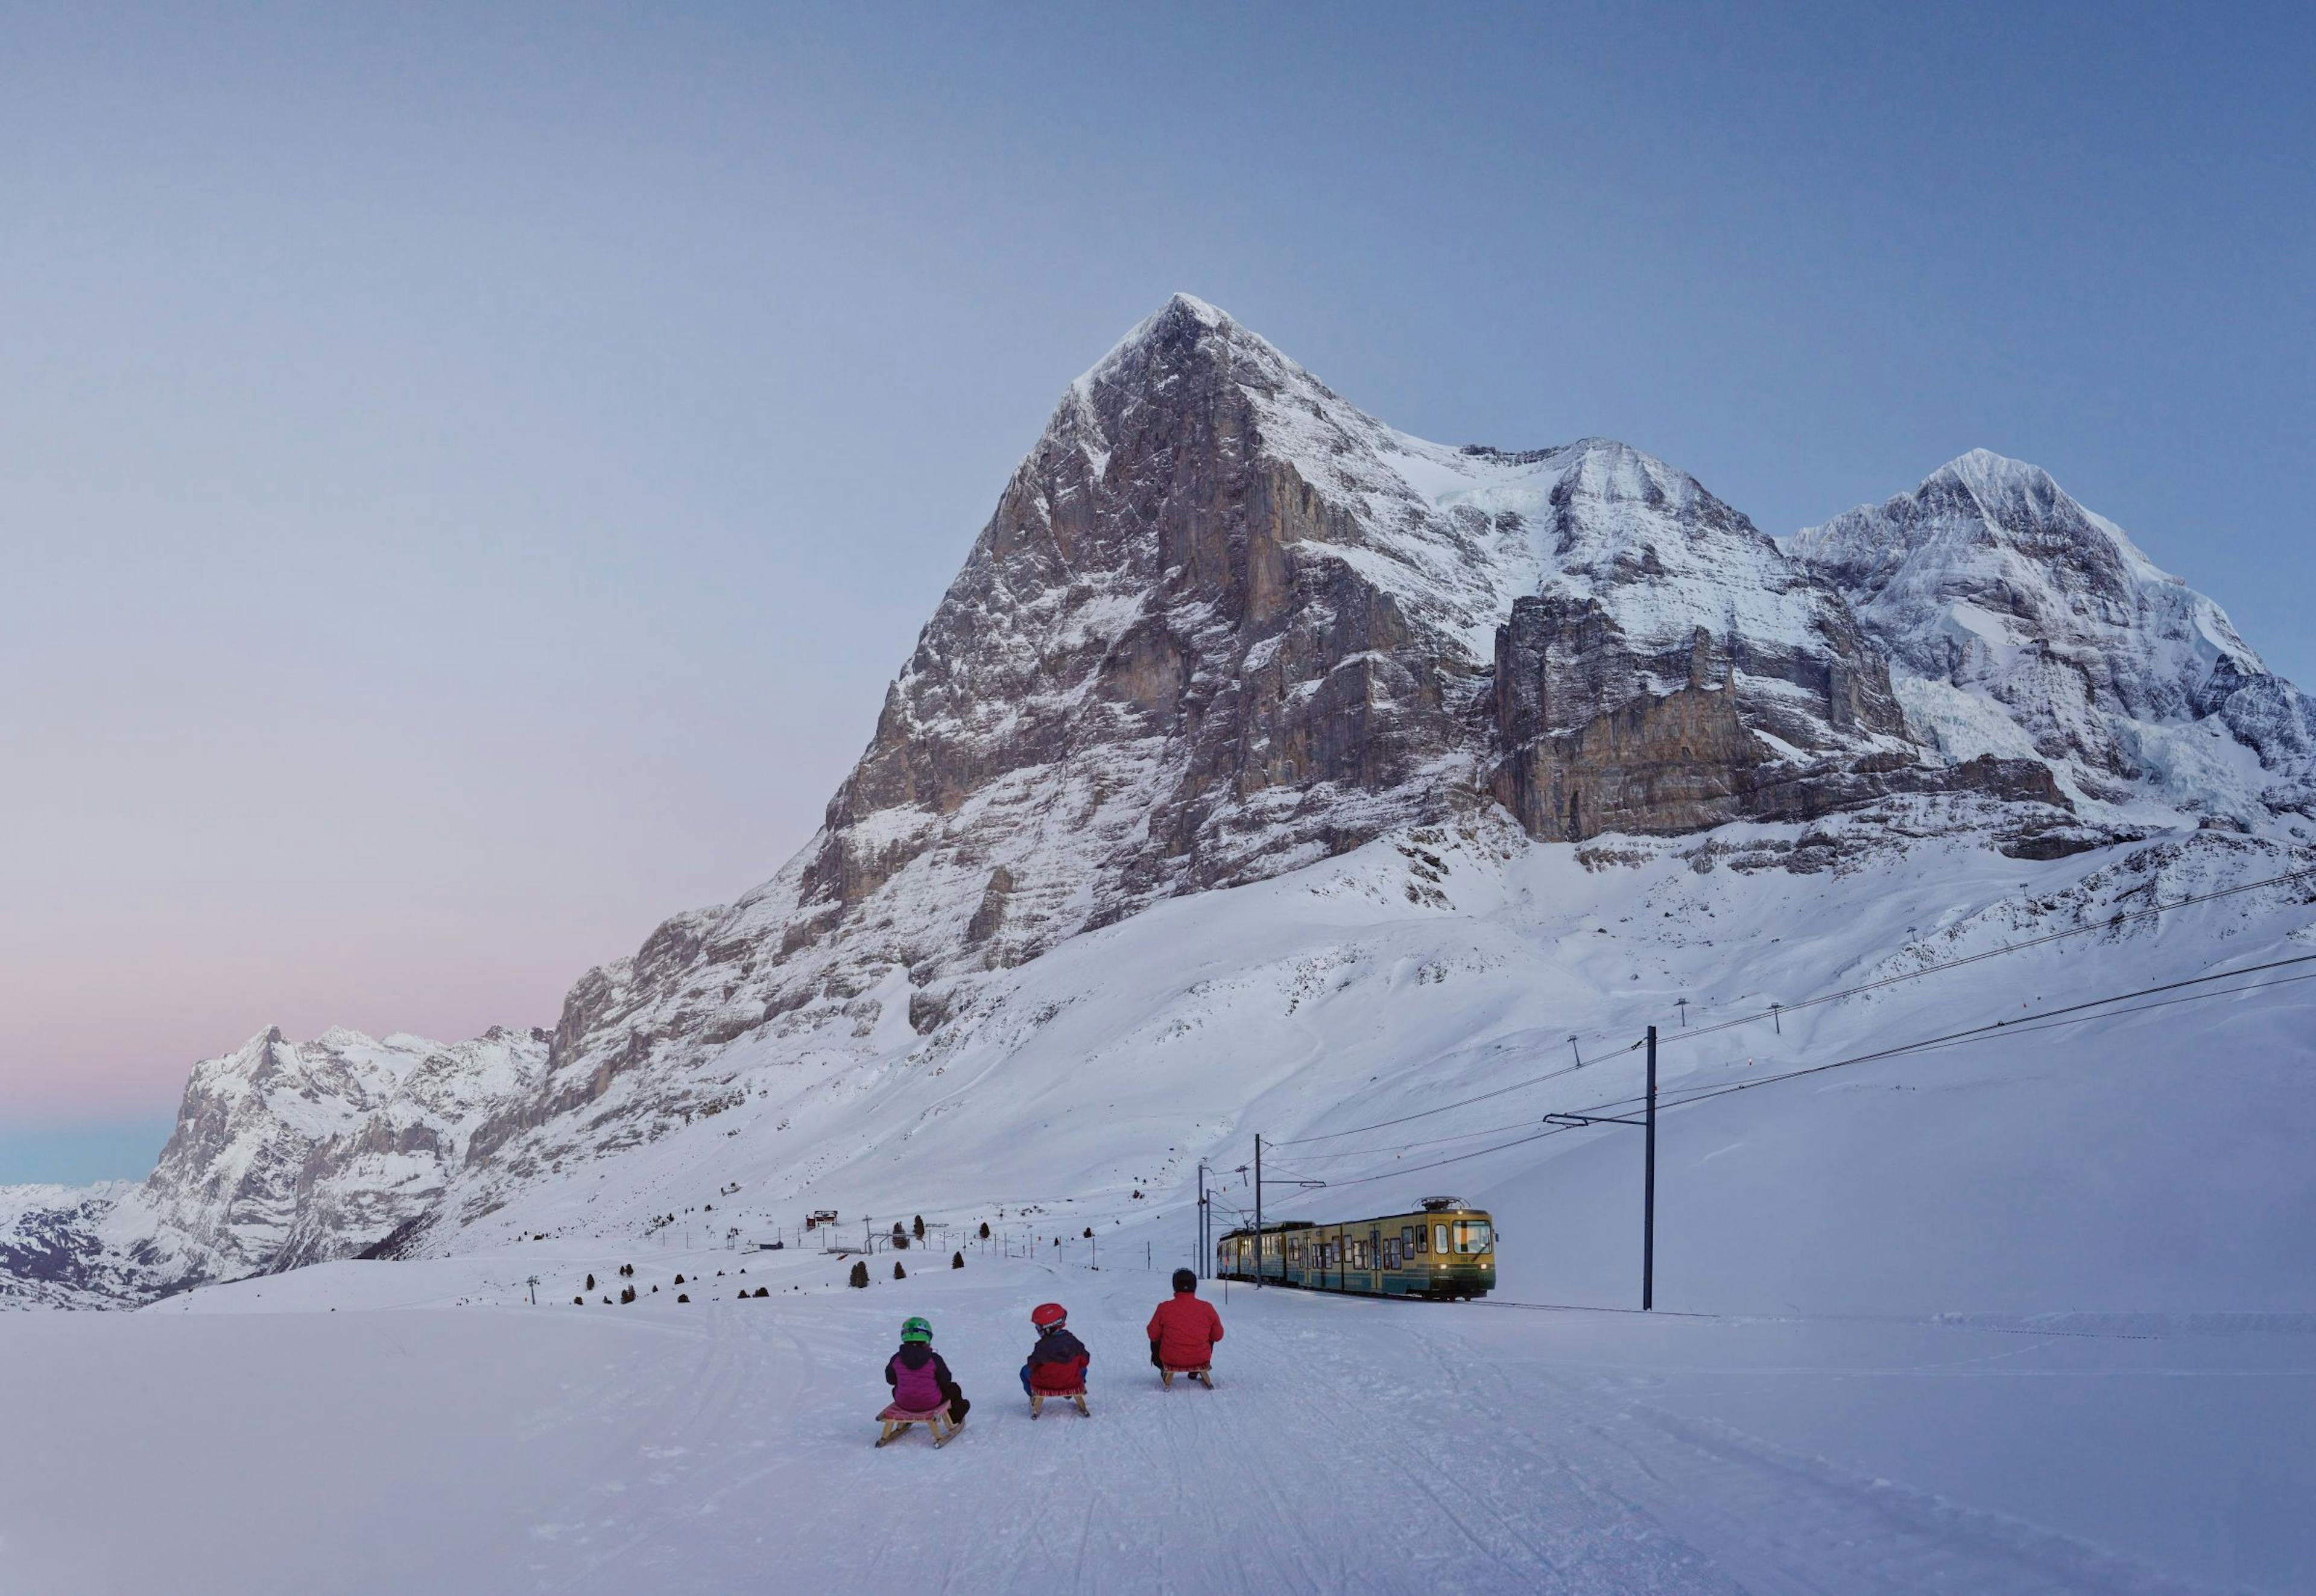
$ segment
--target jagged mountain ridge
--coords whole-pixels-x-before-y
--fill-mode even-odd
[[[1850,511],[1790,540],[1795,557],[1844,593],[1893,669],[1911,724],[1951,757],[2031,754],[2046,762],[2075,801],[2124,816],[2154,809],[2204,813],[2251,830],[2277,814],[2316,815],[2316,701],[2268,671],[2214,602],[2155,566],[2116,524],[2083,508],[2042,468],[1978,449],[1938,468],[1911,493]]]
[[[560,1115],[582,1115],[607,1136],[630,1100],[620,1078],[759,1030],[864,1039],[897,1017],[923,1032],[950,1012],[976,970],[1004,967],[1169,896],[1274,876],[1401,828],[1501,801],[1539,838],[1691,830],[1731,818],[1804,817],[1896,789],[1979,789],[2062,808],[2041,766],[1929,761],[1907,733],[1884,669],[1839,596],[1693,479],[1626,445],[1599,440],[1522,454],[1426,443],[1358,412],[1260,338],[1201,301],[1178,295],[1068,388],[887,694],[876,735],[811,842],[777,878],[731,906],[671,920],[637,955],[584,977],[558,1024],[547,1090],[483,1132],[482,1146],[514,1143]],[[696,1113],[722,1101],[701,1090],[679,1105]]]
[[[174,1128],[147,1181],[120,1191],[97,1217],[96,1235],[131,1274],[157,1288],[231,1278],[362,1253],[432,1214],[487,1115],[535,1087],[547,1062],[548,1033],[494,1028],[477,1039],[448,1045],[399,1033],[379,1040],[340,1027],[301,1044],[272,1027],[235,1052],[193,1066]]]
[[[1276,876],[1392,833],[1505,808],[1535,840],[1692,832],[1735,820],[1803,820],[1900,794],[1951,795],[1991,838],[2048,854],[2116,835],[2075,824],[2082,792],[2028,736],[1973,745],[1908,719],[1920,675],[1891,641],[1903,626],[1813,531],[1790,554],[1691,478],[1631,447],[1601,439],[1522,453],[1425,443],[1364,415],[1212,306],[1178,296],[1068,388],[889,691],[874,737],[808,844],[771,880],[731,905],[683,914],[574,985],[551,1039],[534,1036],[487,1065],[424,1043],[450,1102],[410,1117],[363,1060],[397,1045],[333,1032],[311,1067],[283,1068],[278,1034],[196,1070],[179,1133],[152,1179],[102,1216],[107,1256],[134,1258],[142,1288],[370,1250],[434,1246],[426,1228],[475,1219],[569,1159],[604,1157],[745,1101],[743,1065],[845,1073],[924,1057],[988,995],[993,974],[1167,897]],[[2013,727],[2034,711],[1974,679],[1955,690]]]

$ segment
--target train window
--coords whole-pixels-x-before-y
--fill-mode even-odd
[[[1485,1220],[1459,1220],[1455,1222],[1455,1249],[1457,1253],[1473,1254],[1487,1252],[1492,1244],[1492,1226]]]
[[[1385,1265],[1385,1269],[1398,1269],[1401,1264],[1401,1241],[1397,1238],[1389,1238],[1384,1243]]]
[[[1436,1253],[1446,1254],[1448,1251],[1448,1231],[1445,1223],[1432,1226],[1432,1249]]]
[[[1403,1226],[1401,1243],[1403,1254],[1411,1256],[1421,1248],[1418,1241],[1421,1226]]]

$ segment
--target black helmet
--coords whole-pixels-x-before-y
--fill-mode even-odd
[[[1172,1277],[1172,1288],[1177,1292],[1195,1292],[1198,1281],[1194,1273],[1187,1268],[1177,1269]]]

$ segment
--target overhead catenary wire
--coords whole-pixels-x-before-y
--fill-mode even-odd
[[[1580,1066],[1567,1065],[1464,1099],[1365,1126],[1277,1142],[1278,1146],[1303,1146],[1320,1141],[1331,1140],[1405,1123],[1500,1097],[1522,1089],[1575,1074]],[[1606,1058],[1597,1057],[1590,1064],[1581,1067],[1598,1069]],[[1636,1050],[1641,1044],[1634,1043],[1608,1057]]]
[[[1894,985],[2150,918],[2160,914],[2260,889],[2316,878],[2316,867],[2273,876],[2126,912],[2117,912],[2102,919],[1893,975],[1795,1002],[1774,1003],[1770,1007],[1707,1025],[1685,1027],[1661,1037],[1660,1047],[1687,1041],[1765,1019],[1776,1020],[1795,1012],[1847,999]]]
[[[1669,1101],[1659,1095],[1659,1113],[1769,1084],[1867,1063],[2011,1035],[2098,1021],[2185,1003],[2251,994],[2316,979],[2316,972],[2245,986],[2212,988],[2128,1009],[2116,1010],[2113,1005],[2273,970],[2316,963],[2316,953],[2107,995],[2019,1020],[1999,1021],[1813,1065],[1703,1089]],[[1359,1185],[1456,1164],[1587,1127],[1576,1125],[1552,1125],[1491,1146],[1412,1165],[1404,1165],[1328,1181],[1328,1190]],[[1636,1104],[1642,1098],[1626,1097],[1593,1104],[1572,1112],[1595,1114]]]
[[[1852,997],[1893,985],[2188,907],[2264,888],[2316,878],[2316,867],[2292,871],[2110,915],[2100,920],[1914,969],[1704,1026],[1689,1027],[1660,1034],[1660,1048]],[[1577,1073],[1580,1067],[1597,1068],[1609,1059],[1639,1050],[1643,1044],[1637,1041],[1585,1065],[1563,1066],[1469,1097],[1365,1125],[1266,1144],[1284,1148],[1337,1139],[1407,1123],[1503,1096]]]
[[[2114,1011],[2111,1005],[2316,962],[2316,953],[2195,976],[2087,1000],[2017,1018],[2008,1018],[1821,1064],[1757,1076],[1740,1082],[1692,1087],[1658,1095],[1661,1110],[1822,1071],[2009,1034],[2022,1034],[2171,1006],[2177,1002],[2217,997],[2291,985],[2309,977],[2296,976],[2240,987],[2195,993],[2187,998]],[[1638,1094],[1600,1102],[1574,1112],[1595,1113],[1631,1107],[1643,1101]]]
[[[1893,1052],[1918,1053],[1993,1038],[1997,1034],[2023,1034],[2145,1012],[2182,1003],[2267,991],[2316,979],[2315,972],[2238,987],[2218,988],[2098,1013],[2080,1013],[2064,1018],[2065,1010],[2021,1021],[2002,1021],[1920,1043]],[[1660,1110],[1687,1105],[1891,1055],[1886,1053],[1855,1057],[1729,1083],[1695,1092],[1668,1103],[1660,1096]],[[2316,961],[2316,954],[2227,974],[2238,976],[2286,965]],[[2146,995],[2194,983],[2179,983],[2128,996]],[[2093,1008],[2126,1000],[2119,998],[2077,1006]]]

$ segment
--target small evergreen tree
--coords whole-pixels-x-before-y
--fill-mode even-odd
[[[964,1269],[965,1265],[961,1251],[953,1253],[951,1266],[953,1270]]]
[[[690,1299],[687,1294],[679,1294],[676,1299],[679,1304],[688,1304]]]
[[[619,1298],[619,1302],[623,1305],[633,1303],[637,1298],[637,1293],[633,1286],[622,1287]]]
[[[979,1225],[979,1238],[984,1240],[990,1239],[992,1234],[988,1222],[984,1220]]]
[[[896,1260],[894,1264],[893,1278],[896,1280],[905,1279],[907,1278],[903,1265]]]
[[[596,1287],[596,1280],[593,1274],[590,1273],[585,1277],[584,1288],[593,1290]]]
[[[926,1233],[925,1224],[921,1215],[914,1217],[912,1223],[911,1231],[914,1239],[921,1241],[924,1239]]]
[[[681,1272],[674,1277],[673,1283],[678,1286],[683,1286],[686,1282],[686,1279]]]
[[[574,1300],[575,1306],[583,1306],[583,1297],[575,1295]]]
[[[851,1287],[864,1288],[870,1285],[868,1272],[865,1260],[856,1260],[851,1266],[848,1282]]]

